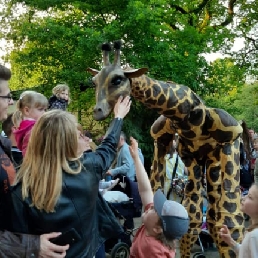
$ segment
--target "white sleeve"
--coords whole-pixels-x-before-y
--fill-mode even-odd
[[[257,258],[258,256],[258,236],[252,236],[249,240],[248,246],[250,251],[250,258]]]

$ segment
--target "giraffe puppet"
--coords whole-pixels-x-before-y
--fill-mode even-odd
[[[96,105],[94,109],[94,119],[103,120],[110,114],[119,96],[130,95],[142,103],[148,108],[156,110],[161,116],[155,121],[151,128],[151,134],[154,139],[154,150],[153,171],[151,175],[151,182],[154,191],[164,187],[165,165],[164,156],[168,151],[175,133],[178,133],[179,139],[178,151],[188,170],[188,182],[185,188],[185,195],[183,203],[189,213],[190,223],[188,232],[180,241],[180,253],[182,258],[190,258],[190,251],[192,246],[196,241],[201,230],[203,201],[201,194],[203,187],[202,183],[203,171],[206,171],[207,192],[209,204],[206,218],[211,236],[216,244],[221,257],[226,258],[236,257],[235,253],[219,238],[219,230],[223,224],[227,225],[235,241],[240,242],[243,236],[244,224],[243,214],[240,210],[239,165],[239,137],[242,132],[242,127],[233,117],[223,110],[215,108],[206,107],[199,97],[188,87],[171,82],[165,82],[152,79],[146,76],[147,68],[133,69],[129,67],[122,69],[120,61],[121,42],[117,40],[114,44],[115,55],[113,64],[109,60],[109,53],[112,49],[111,44],[106,43],[102,45],[103,57],[103,68],[99,71],[91,68],[87,70],[94,76],[93,81],[96,87]]]

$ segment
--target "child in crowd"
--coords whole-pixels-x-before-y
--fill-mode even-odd
[[[68,85],[64,84],[59,84],[53,88],[52,91],[53,95],[50,97],[49,102],[49,109],[61,109],[65,111],[66,111],[67,108],[69,103],[70,103],[70,97],[69,99],[70,90]]]
[[[232,247],[232,248],[239,258],[251,258],[258,257],[258,244],[257,246],[258,238],[258,184],[253,184],[249,190],[248,195],[242,198],[241,205],[241,209],[245,214],[249,215],[251,219],[251,223],[250,227],[246,230],[243,241],[241,245],[235,242],[232,238],[229,229],[224,224],[220,231],[220,235],[223,241],[225,241],[228,245]]]
[[[17,102],[16,106],[16,110],[13,115],[13,120],[14,126],[18,129],[14,131],[15,139],[17,143],[17,147],[22,151],[23,156],[25,155],[32,128],[36,122],[45,112],[48,106],[48,101],[46,97],[42,94],[34,91],[26,91],[21,94],[20,98]]]
[[[137,232],[134,238],[130,251],[130,257],[145,258],[145,257],[160,258],[164,257],[171,258],[175,258],[175,240],[180,238],[188,231],[189,223],[188,215],[186,209],[181,204],[174,201],[167,200],[164,194],[159,190],[153,195],[148,176],[140,159],[138,149],[138,144],[136,140],[130,137],[131,145],[129,148],[131,155],[134,161],[139,192],[145,212],[142,216],[143,224]]]

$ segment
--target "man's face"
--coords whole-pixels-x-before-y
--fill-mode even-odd
[[[0,80],[0,96],[3,96],[1,97],[0,98],[0,121],[4,121],[7,117],[8,107],[9,105],[13,105],[13,100],[11,99],[10,101],[8,98],[4,98],[9,95],[10,95],[10,90],[8,86],[8,81]]]

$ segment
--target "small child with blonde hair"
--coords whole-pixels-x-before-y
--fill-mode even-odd
[[[62,110],[66,111],[67,108],[69,103],[70,103],[70,99],[69,95],[70,91],[69,86],[66,84],[59,84],[53,88],[52,91],[53,95],[49,98],[49,110],[54,109],[62,109]]]
[[[46,97],[42,94],[34,91],[24,91],[21,95],[19,99],[16,104],[16,110],[14,113],[12,118],[15,128],[18,128],[14,132],[15,139],[17,143],[17,147],[22,151],[23,156],[25,155],[32,128],[36,122],[45,112],[48,106],[48,101]]]
[[[243,239],[242,244],[239,244],[234,241],[229,230],[226,225],[223,225],[220,231],[220,236],[225,243],[232,247],[233,251],[237,254],[239,258],[251,258],[258,257],[258,244],[257,246],[258,238],[258,184],[253,184],[249,190],[248,195],[244,196],[241,202],[241,211],[250,216],[251,222],[250,226],[246,231]],[[234,231],[234,228],[231,230]]]

